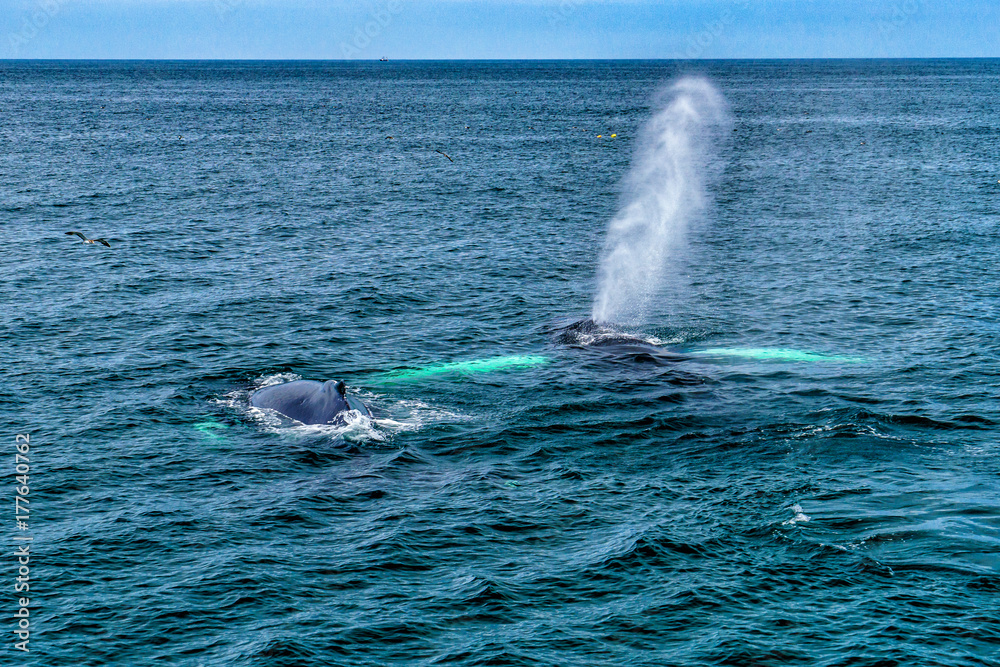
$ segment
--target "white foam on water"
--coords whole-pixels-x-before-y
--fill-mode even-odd
[[[410,432],[417,431],[428,425],[447,423],[458,423],[472,421],[473,417],[430,405],[418,400],[399,400],[387,407],[392,416],[376,419],[378,425],[393,432]]]
[[[800,505],[796,504],[789,509],[794,513],[794,517],[781,523],[784,525],[795,525],[799,523],[810,522],[810,517],[803,513],[803,509]]]
[[[357,410],[347,411],[341,414],[341,421],[335,424],[305,424],[270,409],[262,409],[246,404],[244,408],[246,416],[259,427],[262,431],[282,436],[308,439],[321,437],[352,442],[385,442],[389,436],[378,427],[376,420]]]
[[[255,391],[265,387],[284,383],[302,379],[302,376],[292,373],[281,373],[262,377],[255,381],[253,390]]]

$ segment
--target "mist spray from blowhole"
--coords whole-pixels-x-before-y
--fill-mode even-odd
[[[668,264],[676,252],[691,220],[706,207],[706,189],[714,146],[713,138],[728,119],[724,98],[711,83],[700,77],[684,77],[669,86],[654,101],[658,110],[640,132],[637,150],[630,170],[623,182],[622,206],[610,223],[598,271],[597,287],[592,314],[593,321],[600,324],[642,324],[652,301],[661,289]]]

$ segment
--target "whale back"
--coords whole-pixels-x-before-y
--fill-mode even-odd
[[[320,382],[309,380],[298,380],[260,389],[251,396],[251,405],[260,408],[271,409],[305,424],[326,424],[335,423],[338,419],[343,419],[342,413],[353,409],[346,396],[346,388],[343,382]]]

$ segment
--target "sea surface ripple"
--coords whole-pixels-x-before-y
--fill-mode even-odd
[[[999,665],[1000,636],[999,271],[1000,60],[958,61],[492,62],[0,62],[0,210],[4,233],[1,390],[5,438],[31,433],[32,653],[11,649],[13,620],[3,620],[4,653],[23,665],[677,665]],[[709,202],[672,257],[648,323],[608,345],[586,333],[601,246],[656,91],[683,73],[705,76],[726,99],[732,125],[716,150]],[[343,379],[377,414],[344,428],[295,426],[248,408],[253,388],[294,378]],[[386,382],[393,372],[512,355],[545,356],[547,363],[486,373],[435,373],[410,382]],[[807,350],[810,361],[697,351]],[[5,609],[13,609],[11,557],[4,556]],[[108,237],[112,247],[85,245],[64,233]]]

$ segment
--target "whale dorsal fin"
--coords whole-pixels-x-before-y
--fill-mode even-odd
[[[336,381],[330,380],[325,382],[323,388],[323,392],[328,392],[332,389],[335,389],[338,394],[342,397],[346,396],[346,392],[347,388],[345,383],[342,381]]]

